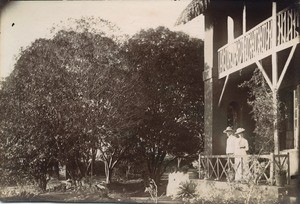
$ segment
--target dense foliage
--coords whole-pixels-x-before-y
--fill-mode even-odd
[[[144,86],[144,96],[148,100],[148,105],[146,108],[145,117],[138,130],[140,156],[141,154],[146,162],[148,176],[157,181],[167,166],[163,164],[167,155],[173,158],[195,155],[202,148],[203,120],[203,81],[201,80],[203,59],[203,43],[201,40],[193,39],[182,33],[178,32],[173,32],[163,27],[159,27],[156,29],[143,30],[131,38],[124,47],[131,71],[138,73]]]
[[[196,154],[202,147],[203,119],[203,83],[201,79],[203,59],[203,41],[190,38],[182,33],[173,32],[161,27],[154,30],[142,31],[134,36],[125,43],[121,44],[112,38],[92,30],[84,29],[80,31],[72,30],[62,30],[56,33],[52,39],[38,39],[22,52],[11,75],[3,82],[0,91],[0,141],[1,171],[2,177],[13,178],[17,181],[24,179],[34,181],[45,191],[49,176],[61,166],[66,164],[68,176],[75,181],[92,174],[95,160],[99,159],[105,163],[106,182],[110,183],[113,170],[119,164],[133,166],[145,163],[146,169],[142,164],[138,169],[143,171],[145,176],[158,180],[167,164],[166,159],[167,154],[170,160]]]
[[[255,122],[255,127],[254,132],[257,138],[260,138],[254,140],[255,142],[256,151],[260,153],[265,152],[269,153],[274,151],[274,127],[279,128],[279,123],[283,120],[284,116],[281,111],[284,107],[284,104],[279,100],[277,95],[277,103],[275,106],[274,103],[273,93],[265,80],[260,70],[256,69],[253,74],[252,78],[248,81],[243,82],[240,86],[244,88],[248,88],[249,92],[249,96],[248,103],[252,109],[251,113],[253,118]]]
[[[2,118],[1,122],[2,138],[6,140],[4,148],[6,152],[6,158],[13,166],[8,169],[17,170],[23,169],[25,173],[34,176],[43,183],[41,187],[45,189],[46,175],[52,163],[58,161],[70,168],[68,175],[75,180],[86,176],[90,161],[95,155],[96,150],[105,148],[106,156],[102,159],[110,159],[109,152],[113,152],[118,149],[122,140],[119,136],[140,119],[138,107],[142,100],[137,101],[135,95],[139,94],[136,79],[122,67],[118,53],[118,46],[109,38],[86,32],[81,33],[61,31],[57,33],[52,40],[41,39],[36,41],[27,49],[22,52],[13,72],[6,80],[1,91]]]

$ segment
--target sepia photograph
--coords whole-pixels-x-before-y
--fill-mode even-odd
[[[218,204],[300,204],[299,155],[300,109],[300,0],[83,0],[15,1],[5,0],[0,2],[0,202],[119,203]]]

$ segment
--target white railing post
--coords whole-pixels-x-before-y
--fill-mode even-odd
[[[278,110],[277,91],[278,71],[278,65],[277,52],[273,52],[272,55],[272,81],[273,101],[274,113],[275,117],[274,126],[274,153],[279,154],[279,147],[278,128],[278,121],[277,114]],[[276,2],[272,2],[272,49],[274,49],[276,48],[277,38],[277,12],[277,4]]]
[[[243,34],[246,33],[246,4],[244,1],[243,10],[243,21],[242,25],[243,27]]]
[[[277,40],[277,4],[276,2],[272,2],[272,49],[275,49]]]
[[[230,172],[231,168],[230,158],[231,157],[227,156],[227,162],[228,168],[228,172]]]
[[[289,186],[290,182],[290,160],[289,151],[287,154],[287,183]]]
[[[219,158],[216,158],[217,166],[217,177],[218,181],[220,179],[219,176],[220,178],[219,165]]]
[[[198,156],[198,177],[200,180],[201,176],[200,174],[202,173],[201,170],[201,152]]]
[[[270,153],[270,184],[273,185],[274,185],[274,165],[275,161],[273,160],[275,160],[274,153]]]
[[[207,160],[206,159],[207,163],[207,171],[206,169],[207,174],[207,178],[211,177],[210,176],[209,167],[209,158],[210,157],[206,156]]]

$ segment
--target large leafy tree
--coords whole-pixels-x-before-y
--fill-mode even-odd
[[[1,121],[2,139],[6,139],[5,148],[7,161],[10,161],[10,169],[13,170],[17,168],[22,169],[24,174],[34,177],[42,189],[46,189],[46,173],[52,161],[58,158],[59,146],[57,146],[57,138],[65,128],[61,124],[64,122],[59,118],[67,118],[62,114],[61,109],[67,107],[73,107],[75,103],[67,105],[67,97],[74,100],[75,94],[69,86],[73,86],[67,81],[73,76],[60,66],[53,48],[57,45],[49,40],[41,39],[36,41],[27,49],[22,52],[13,72],[7,79],[3,85],[1,97],[2,115]],[[14,164],[19,166],[14,168]]]
[[[144,157],[147,168],[148,176],[158,181],[165,168],[163,164],[167,155],[177,158],[181,158],[187,155],[194,155],[201,150],[202,146],[203,120],[203,82],[201,79],[203,68],[203,42],[197,39],[193,39],[183,33],[177,32],[173,32],[163,27],[159,27],[156,29],[143,30],[135,35],[124,45],[123,49],[127,56],[132,71],[139,74],[143,83],[143,96],[149,103],[146,110],[143,122],[138,128],[139,146],[140,154]]]
[[[141,100],[135,101],[139,92],[137,77],[129,73],[119,53],[119,45],[112,39],[100,34],[85,29],[81,32],[71,30],[59,31],[52,40],[39,39],[21,53],[12,73],[3,84],[0,95],[1,115],[2,115],[0,123],[3,154],[3,168],[9,170],[16,175],[20,172],[37,181],[42,189],[46,189],[47,179],[47,172],[54,162],[59,162],[68,166],[70,176],[74,179],[79,179],[86,175],[95,155],[97,147],[101,149],[104,162],[116,164],[123,151],[124,143],[123,137],[116,137],[127,133],[129,128],[139,121],[141,117],[137,111],[141,107]],[[111,172],[114,166],[108,165]]]
[[[94,119],[89,124],[90,130],[94,132],[95,140],[97,149],[100,153],[100,159],[105,163],[106,182],[110,183],[113,170],[120,161],[120,160],[125,158],[126,153],[131,146],[134,139],[132,132],[141,122],[144,116],[145,105],[147,101],[143,99],[141,89],[141,83],[137,74],[129,71],[126,67],[118,68],[110,68],[102,82],[99,88],[97,88],[99,82],[97,83],[91,83],[88,85],[90,92],[97,91],[101,91],[100,95],[96,93],[92,94],[92,100],[96,102],[99,108],[92,113]],[[118,60],[122,59],[122,56],[119,56]],[[94,122],[97,120],[101,120],[102,121]],[[96,73],[92,76],[95,77]]]

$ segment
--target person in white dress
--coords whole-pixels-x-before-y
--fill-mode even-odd
[[[228,137],[226,143],[226,154],[229,155],[233,155],[235,150],[235,146],[236,140],[237,139],[235,135],[234,137],[234,130],[230,127],[229,126],[222,132],[225,133],[226,133],[227,137]]]
[[[234,174],[231,173],[233,173],[234,165],[234,159],[231,157],[234,155],[235,149],[236,139],[237,139],[235,135],[234,134],[235,131],[229,126],[222,132],[225,133],[227,135],[226,146],[226,155],[228,155],[229,156],[228,161],[228,166],[227,173],[228,171],[227,178],[228,179],[231,181],[234,179]]]
[[[245,130],[244,128],[238,128],[235,133],[238,137],[236,140],[235,148],[235,152],[234,153],[236,157],[235,160],[236,171],[235,175],[235,179],[236,181],[245,180],[246,178],[249,173],[249,166],[248,157],[246,156],[249,149],[248,141],[244,138],[244,134]]]

